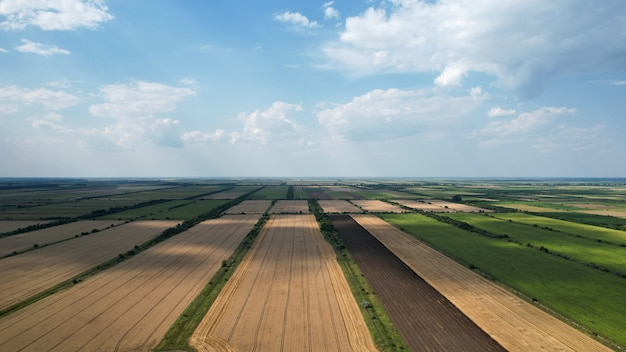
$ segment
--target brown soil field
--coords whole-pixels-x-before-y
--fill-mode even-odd
[[[225,211],[226,214],[262,214],[268,209],[272,202],[271,200],[245,200],[240,203],[232,207]]]
[[[364,211],[353,204],[345,200],[318,200],[319,204],[322,208],[325,213],[361,213]]]
[[[275,214],[309,214],[308,204],[308,200],[278,200],[270,210],[270,213]]]
[[[191,341],[192,345],[200,351],[350,351],[376,351],[375,347],[364,321],[330,245],[323,238],[314,217],[310,215],[275,215],[270,218],[249,253],[230,279],[193,335]]]
[[[330,215],[331,220],[343,239],[352,256],[411,350],[416,351],[503,351],[505,350],[461,312],[450,302],[421,278],[380,242],[359,225],[348,215]]]
[[[611,351],[607,347],[535,306],[529,303],[433,249],[374,215],[351,215],[355,220],[395,254],[415,272],[455,305],[468,317],[506,349],[510,351]]]
[[[0,351],[149,351],[155,348],[172,324],[221,266],[221,262],[228,257],[258,220],[258,215],[233,215],[206,221],[74,286],[67,290],[46,298],[12,314],[0,319]]]
[[[309,199],[318,199],[329,200],[333,198],[330,195],[326,194],[322,188],[318,187],[306,187],[305,190]]]
[[[415,200],[391,200],[394,202],[413,209],[420,210],[426,212],[457,212],[453,209],[447,209],[443,207],[433,204],[429,204],[430,200],[421,201]]]
[[[0,239],[0,258],[15,252],[21,252],[25,250],[33,248],[35,244],[41,246],[72,238],[85,232],[89,233],[95,229],[101,230],[112,225],[119,225],[122,221],[98,220],[90,220],[86,221],[80,221],[53,227],[43,229],[6,237]]]
[[[0,309],[8,307],[74,276],[133,248],[158,235],[165,229],[176,225],[178,221],[140,221],[126,224],[86,236],[84,236],[0,260],[0,272],[2,272],[2,281],[0,281]]]
[[[406,211],[398,207],[388,203],[378,200],[351,200],[351,202],[363,209],[369,212],[378,213],[401,213]]]
[[[13,231],[18,229],[27,227],[32,225],[43,224],[50,222],[51,221],[43,221],[23,220],[0,220],[0,234]]]

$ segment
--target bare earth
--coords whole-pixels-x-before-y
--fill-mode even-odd
[[[378,200],[351,200],[351,202],[355,204],[361,208],[369,212],[380,213],[401,213],[406,211],[391,204]]]
[[[0,257],[8,255],[14,252],[20,252],[31,248],[36,244],[41,247],[45,244],[49,244],[63,240],[72,238],[84,232],[90,232],[95,229],[101,230],[112,225],[119,225],[122,221],[100,220],[85,220],[43,229],[6,237],[0,239]]]
[[[322,208],[325,213],[362,213],[363,211],[359,208],[353,204],[345,200],[318,200],[319,204]]]
[[[175,226],[178,221],[142,221],[122,225],[103,231],[45,247],[32,251],[0,260],[0,270],[2,277],[0,284],[0,309],[5,308],[53,286],[99,264],[111,259],[156,236],[169,227]]]
[[[309,214],[308,204],[308,200],[278,200],[271,209],[269,213],[276,214]]]
[[[184,309],[221,267],[221,261],[227,258],[255,224],[259,216],[249,215],[236,215],[206,221],[119,264],[65,291],[35,303],[0,320],[0,351],[76,351],[148,351],[154,348]]]
[[[225,214],[262,214],[268,209],[271,204],[271,200],[245,200],[240,203],[226,210]]]
[[[354,219],[400,258],[413,270],[460,309],[465,314],[507,350],[512,351],[609,351],[611,350],[595,340],[484,278],[377,217],[372,215],[351,215]]]
[[[323,238],[314,217],[310,215],[275,215],[270,219],[249,253],[222,291],[192,337],[191,344],[200,351],[323,351],[374,351],[375,347],[361,314],[330,246]]]

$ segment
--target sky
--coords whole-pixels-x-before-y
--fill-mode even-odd
[[[626,177],[626,0],[436,0],[336,1],[236,0],[186,1],[173,0],[0,0],[0,177]]]

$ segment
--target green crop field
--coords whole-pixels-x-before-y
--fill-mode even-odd
[[[506,235],[510,240],[557,255],[564,259],[574,260],[583,265],[601,268],[620,275],[626,272],[626,247],[622,247],[595,240],[588,237],[579,237],[566,232],[556,231],[551,229],[507,220],[482,214],[468,213],[451,213],[445,215],[451,218],[465,222],[496,235]],[[601,237],[593,234],[595,229],[602,230],[588,225],[587,230],[591,237]],[[575,227],[584,226],[579,224],[571,224]],[[506,218],[506,214],[497,214]]]
[[[289,186],[285,186],[281,185],[280,186],[272,185],[270,186],[266,186],[251,195],[248,199],[263,200],[271,200],[286,199]]]
[[[384,214],[382,218],[445,253],[471,267],[475,267],[492,278],[535,300],[567,318],[594,332],[613,340],[622,346],[626,346],[626,302],[623,298],[623,294],[626,290],[626,279],[542,252],[532,248],[502,239],[495,239],[464,230],[419,214]]]

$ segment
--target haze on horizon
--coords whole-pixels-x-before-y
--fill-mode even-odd
[[[591,1],[579,0],[538,1],[457,0],[271,1],[222,0],[201,2],[130,0],[57,0],[53,2],[0,0],[0,170],[0,177],[325,177],[624,177],[626,144],[626,3],[622,0]]]

